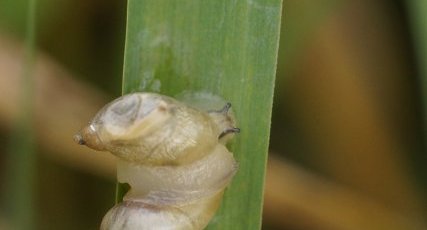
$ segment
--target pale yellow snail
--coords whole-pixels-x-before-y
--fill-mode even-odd
[[[219,206],[224,189],[229,184],[237,169],[237,164],[232,155],[225,146],[226,142],[239,130],[235,125],[234,119],[229,111],[230,107],[229,103],[221,110],[205,111],[199,108],[189,106],[170,97],[152,93],[133,93],[121,97],[108,104],[98,112],[91,122],[74,137],[76,141],[96,150],[102,150],[110,152],[118,157],[118,182],[130,184],[130,190],[125,196],[123,201],[110,209],[104,218],[101,225],[101,230],[130,229],[202,229],[207,226]]]

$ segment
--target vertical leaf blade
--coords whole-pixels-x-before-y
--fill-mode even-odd
[[[22,64],[22,71],[20,81],[21,88],[19,101],[18,101],[20,112],[16,119],[10,138],[10,144],[8,154],[6,158],[7,162],[6,166],[5,191],[2,198],[4,200],[8,217],[11,221],[11,225],[16,229],[23,229],[21,230],[33,229],[35,225],[35,215],[34,208],[35,199],[34,195],[35,187],[36,158],[32,116],[33,118],[33,77],[35,66],[35,58],[36,44],[35,40],[36,34],[36,12],[37,0],[26,0],[18,3],[22,3],[23,7],[18,10],[15,14],[22,15],[26,15],[26,20],[21,22],[26,24],[21,26],[25,29],[25,55]]]
[[[208,229],[260,229],[261,220],[262,200],[269,134],[281,15],[281,0],[243,0],[239,1],[221,0],[211,1],[129,0],[123,83],[123,94],[138,91],[151,91],[173,96],[186,91],[211,93],[222,97],[232,103],[238,124],[242,131],[231,147],[240,166],[237,174],[227,190],[219,212],[209,225]]]
[[[427,10],[427,1],[421,0],[411,0],[406,2],[410,18],[412,32],[414,43],[415,52],[417,60],[417,65],[419,77],[419,81],[421,84],[421,92],[423,107],[423,112],[422,116],[424,117],[424,127],[423,131],[424,139],[424,151],[427,146],[426,134],[427,128],[427,116],[426,118],[427,110],[427,67],[426,63],[427,57],[427,22],[426,18]],[[421,152],[419,156],[415,156],[414,165],[417,168],[418,178],[423,193],[427,195],[427,171],[425,168],[425,152]],[[424,200],[424,205],[427,206],[426,200]]]

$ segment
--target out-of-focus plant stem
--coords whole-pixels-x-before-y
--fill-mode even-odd
[[[35,184],[35,162],[34,139],[32,126],[33,108],[33,77],[35,57],[35,36],[36,14],[36,0],[27,0],[27,12],[25,45],[25,58],[22,64],[22,72],[20,85],[22,89],[20,97],[17,102],[20,106],[20,112],[14,121],[15,125],[12,132],[7,165],[7,183],[4,197],[12,223],[13,229],[25,230],[34,228],[35,216],[34,208]]]

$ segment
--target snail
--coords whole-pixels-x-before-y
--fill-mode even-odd
[[[104,106],[89,123],[86,127],[74,136],[75,141],[80,144],[96,150],[112,152],[118,158],[117,171],[117,178],[120,183],[126,183],[130,184],[130,189],[125,195],[122,202],[117,204],[103,217],[100,230],[130,229],[192,229],[196,230],[205,228],[220,205],[223,193],[237,171],[238,165],[233,156],[228,150],[225,145],[239,129],[235,127],[235,121],[230,110],[231,104],[227,103],[222,109],[206,111],[200,108],[193,107],[168,96],[152,93],[132,93],[121,97]]]

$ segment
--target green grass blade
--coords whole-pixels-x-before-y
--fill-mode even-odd
[[[413,35],[415,51],[416,54],[420,81],[421,85],[422,98],[424,113],[423,112],[424,122],[424,136],[425,138],[427,135],[425,132],[427,131],[427,116],[426,118],[427,110],[427,67],[426,63],[427,57],[427,22],[426,18],[427,12],[427,1],[423,0],[413,0],[409,1],[406,1],[411,22],[412,35]],[[425,167],[425,152],[421,152],[414,159],[414,165],[417,170],[420,187],[423,193],[427,195],[427,171]],[[427,146],[427,141],[424,137],[424,151]],[[424,200],[424,205],[427,206],[427,199]]]
[[[210,1],[136,0],[129,0],[123,83],[123,93],[138,91],[151,91],[173,96],[185,91],[203,91],[218,95],[232,103],[241,132],[231,147],[240,165],[238,173],[235,177],[232,184],[227,190],[219,212],[209,225],[208,229],[259,229],[261,222],[262,200],[269,134],[281,14],[281,0],[243,0],[239,1],[221,0]]]
[[[20,113],[11,136],[11,141],[7,158],[7,173],[5,193],[3,198],[5,201],[12,226],[16,229],[24,230],[29,229],[34,229],[35,214],[34,209],[35,173],[35,165],[36,163],[34,145],[34,137],[32,127],[32,119],[33,113],[32,109],[34,60],[35,54],[35,28],[36,0],[27,0],[24,8],[22,14],[27,16],[26,25],[26,35],[25,39],[26,45],[21,82],[21,99],[18,103],[20,104]]]
[[[416,54],[418,59],[418,66],[421,76],[424,95],[423,94],[425,104],[425,108],[427,108],[427,66],[425,62],[427,58],[427,22],[426,18],[427,10],[427,1],[423,0],[412,0],[407,2],[409,13],[412,24],[412,28],[414,39],[414,46],[416,50]]]

